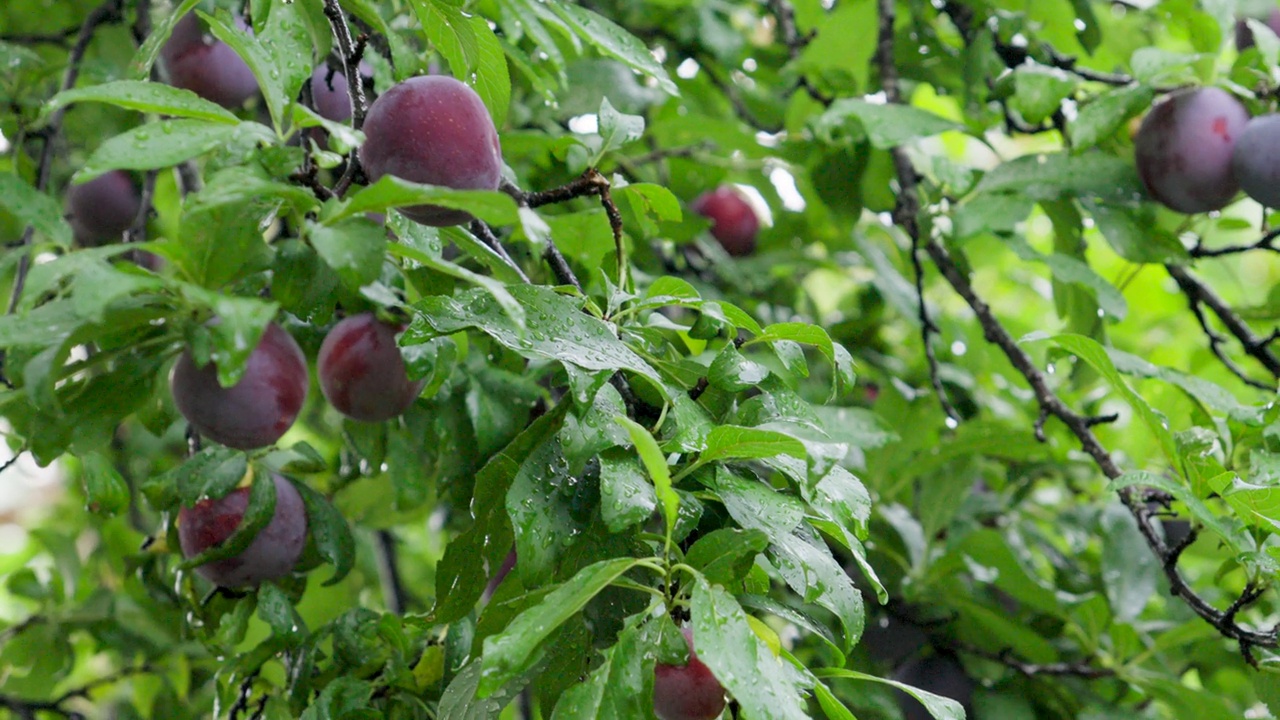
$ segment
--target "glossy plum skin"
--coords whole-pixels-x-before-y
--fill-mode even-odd
[[[1190,214],[1217,210],[1227,205],[1240,189],[1231,170],[1232,151],[1249,118],[1247,111],[1234,97],[1219,88],[1208,87],[1178,92],[1153,107],[1141,124],[1134,140],[1136,166],[1150,196],[1175,211]]]
[[[443,186],[456,189],[497,190],[501,179],[502,161],[498,136],[491,117],[479,96],[464,83],[447,76],[432,75],[411,78],[394,86],[377,98],[369,109],[363,128],[367,138],[359,152],[360,160],[371,182],[388,174],[412,182]],[[471,216],[465,212],[431,205],[400,208],[403,214],[421,224],[440,227],[470,222]]]
[[[898,681],[959,702],[964,707],[968,718],[973,716],[972,699],[976,684],[965,672],[963,668],[954,658],[940,655],[932,655],[927,657],[917,658],[902,666],[894,675],[893,679]],[[898,701],[905,720],[931,720],[932,716],[919,701],[903,692],[898,692]]]
[[[128,173],[116,169],[83,184],[70,186],[67,195],[67,211],[75,240],[83,246],[94,246],[121,240],[123,233],[131,227],[141,207],[141,199],[137,188]]]
[[[173,86],[190,90],[203,98],[229,109],[238,108],[259,91],[257,81],[249,67],[230,46],[205,35],[195,14],[190,13],[177,22],[169,39],[159,53]]]
[[[1263,205],[1272,208],[1280,207],[1280,115],[1271,114],[1254,118],[1248,122],[1236,143],[1232,157],[1232,171],[1242,190],[1251,198]]]
[[[345,318],[326,335],[318,355],[317,372],[323,394],[338,411],[351,418],[367,422],[381,422],[398,416],[407,410],[421,391],[425,381],[410,382],[395,336],[398,329],[380,321],[370,312]]]
[[[690,657],[688,664],[681,667],[659,663],[655,667],[654,692],[654,711],[659,720],[712,720],[720,715],[725,707],[724,689],[709,668],[698,659],[694,650],[691,628],[687,625],[682,628],[682,633],[689,647]]]
[[[754,252],[756,245],[756,238],[759,228],[759,220],[754,210],[738,191],[727,185],[723,185],[713,191],[701,195],[692,202],[691,207],[695,212],[708,218],[712,221],[711,233],[731,256],[739,257],[748,256]]]
[[[309,379],[306,360],[300,348],[290,335],[273,322],[268,325],[259,343],[248,359],[243,376],[237,384],[229,388],[220,387],[214,362],[197,368],[189,350],[185,351],[175,365],[171,378],[171,391],[179,411],[203,437],[237,449],[255,449],[275,443],[292,425],[306,400]]]
[[[305,545],[308,524],[304,503],[297,489],[286,479],[278,475],[272,475],[276,493],[276,503],[273,517],[241,554],[195,567],[197,573],[216,585],[231,588],[256,586],[265,581],[281,579],[291,573],[299,558]],[[181,548],[185,558],[190,558],[228,539],[240,524],[248,505],[250,488],[237,488],[223,498],[202,500],[190,508],[182,508],[179,513],[178,530]]]

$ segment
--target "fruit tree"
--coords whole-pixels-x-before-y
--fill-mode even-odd
[[[1280,712],[1280,213],[1280,3],[1259,0],[3,0],[0,20],[0,717],[264,720],[588,719],[1083,720],[1266,718]]]

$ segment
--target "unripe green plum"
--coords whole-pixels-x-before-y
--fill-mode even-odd
[[[348,417],[367,422],[381,422],[400,415],[407,410],[420,393],[425,381],[410,382],[395,336],[398,329],[380,321],[371,312],[345,318],[326,335],[320,349],[317,362],[317,373],[323,394],[335,408]]]
[[[729,255],[737,257],[748,256],[754,252],[756,245],[756,238],[759,228],[759,219],[754,209],[739,191],[728,185],[723,185],[713,191],[705,193],[694,200],[690,207],[697,213],[706,217],[712,221],[711,233]]]
[[[160,56],[173,86],[190,90],[203,98],[229,109],[238,108],[259,91],[257,80],[244,60],[229,46],[204,34],[198,18],[194,13],[190,13],[177,22],[169,39],[161,49]]]
[[[272,474],[276,497],[273,518],[260,531],[244,551],[232,557],[203,564],[195,568],[197,573],[216,585],[231,588],[256,586],[265,581],[277,580],[291,573],[299,558],[305,545],[308,524],[304,503],[297,489],[283,476]],[[178,532],[184,558],[191,558],[227,540],[241,524],[248,505],[250,488],[243,486],[221,498],[202,500],[190,508],[182,508],[179,513]]]
[[[697,658],[693,643],[692,628],[686,625],[681,629],[690,653],[688,664],[681,666],[669,665],[660,663],[655,666],[654,691],[654,713],[661,720],[712,720],[722,713],[726,705],[724,688],[708,667]]]
[[[189,350],[185,351],[174,366],[171,378],[171,391],[178,410],[202,436],[232,448],[255,449],[275,443],[292,425],[306,398],[309,380],[306,360],[300,348],[290,335],[275,323],[270,323],[247,361],[243,375],[236,385],[226,388],[219,384],[216,367],[212,361],[198,368]]]
[[[491,117],[479,96],[470,87],[452,77],[433,75],[410,78],[392,87],[376,99],[369,109],[363,127],[367,139],[359,151],[359,158],[371,182],[389,175],[413,182],[469,190],[497,190],[501,179],[502,161],[498,136]],[[409,218],[424,225],[447,226],[469,222],[472,216],[462,211],[430,205],[419,205],[399,209]]]
[[[1227,205],[1239,190],[1231,165],[1232,151],[1249,118],[1247,110],[1231,95],[1215,86],[1178,92],[1154,106],[1143,121],[1134,140],[1137,170],[1150,196],[1175,211],[1189,214],[1218,210]]]
[[[1280,115],[1271,114],[1254,118],[1248,122],[1237,141],[1232,156],[1232,170],[1242,190],[1250,197],[1265,206],[1272,208],[1280,207]]]
[[[123,233],[131,227],[140,210],[141,200],[138,190],[129,174],[119,169],[107,173],[85,183],[71,186],[67,194],[67,211],[75,240],[83,246],[94,246],[121,240]]]

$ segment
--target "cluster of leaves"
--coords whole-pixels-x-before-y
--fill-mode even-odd
[[[649,717],[654,663],[683,657],[677,622],[693,624],[700,656],[725,686],[740,717],[900,718],[890,677],[924,655],[956,658],[981,687],[961,700],[978,718],[1238,717],[1278,710],[1274,581],[1280,574],[1280,451],[1273,395],[1280,368],[1259,325],[1277,317],[1269,215],[1244,200],[1215,216],[1185,218],[1146,201],[1132,165],[1131,125],[1158,97],[1185,83],[1221,83],[1262,113],[1276,104],[1280,40],[1254,21],[1255,47],[1236,52],[1236,19],[1266,11],[1243,1],[1132,3],[881,0],[764,2],[453,0],[156,3],[11,0],[0,11],[0,93],[15,112],[0,119],[11,163],[0,179],[0,233],[19,240],[0,255],[14,302],[0,323],[4,378],[0,407],[11,449],[66,468],[78,482],[63,511],[37,521],[20,550],[0,557],[0,708],[65,716],[90,707],[117,717]],[[279,320],[311,356],[339,316],[372,308],[408,320],[402,351],[424,395],[402,419],[375,425],[339,420],[316,393],[282,446],[258,453],[191,448],[167,390],[168,365],[183,346],[216,361],[222,380],[233,383],[267,322]],[[332,40],[351,24],[378,91],[439,66],[472,83],[500,127],[509,192],[461,192],[387,179],[365,186],[344,154],[364,140],[358,129],[319,118],[301,91],[316,64],[354,59]],[[303,489],[312,533],[301,570],[332,566],[245,593],[209,592],[175,553],[177,507],[234,489],[252,465],[257,488],[280,470]],[[151,80],[158,51],[177,18],[194,7],[247,62],[263,97],[236,113]],[[125,244],[76,249],[61,210],[61,188],[117,168],[144,176],[151,214]],[[728,259],[683,204],[725,181],[752,187],[772,216],[755,257]],[[423,202],[464,209],[480,220],[469,228],[421,228],[394,211]],[[961,704],[913,690],[936,718],[962,718]],[[313,126],[330,133],[327,149],[291,139]],[[142,250],[165,259],[158,273],[126,261]],[[516,570],[486,589],[514,546]],[[240,535],[215,552],[235,555],[251,538]],[[232,30],[242,11],[257,41]]]

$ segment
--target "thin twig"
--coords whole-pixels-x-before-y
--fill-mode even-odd
[[[384,529],[376,532],[376,545],[379,571],[383,591],[384,601],[388,610],[393,614],[400,615],[405,614],[407,603],[407,595],[399,569],[397,558],[396,538],[390,531]]]
[[[1274,229],[1265,233],[1258,241],[1245,245],[1237,245],[1214,248],[1205,247],[1199,238],[1188,252],[1194,258],[1209,258],[1226,256],[1260,250],[1276,253],[1280,253],[1280,249],[1274,245],[1275,240],[1280,237],[1280,229]]]
[[[472,221],[469,227],[472,233],[499,256],[508,266],[512,268],[521,280],[528,284],[530,280],[522,268],[514,261],[492,229],[483,221],[477,219]]]
[[[950,400],[941,380],[939,364],[930,337],[939,330],[930,318],[924,295],[924,269],[920,259],[920,248],[923,240],[918,217],[921,210],[917,174],[905,150],[897,146],[892,152],[900,189],[892,215],[894,223],[903,230],[911,241],[911,258],[915,276],[915,286],[918,302],[918,314],[921,327],[921,337],[929,369],[931,384],[943,410],[952,423],[960,422],[960,415]],[[894,27],[892,12],[888,22],[881,21],[876,51],[881,75],[881,82],[888,102],[898,104],[902,102],[899,80],[894,57]]]
[[[995,653],[966,643],[953,643],[951,647],[960,652],[981,657],[998,662],[1028,677],[1043,676],[1066,676],[1087,679],[1098,679],[1115,676],[1115,671],[1108,668],[1101,668],[1084,663],[1070,663],[1066,662],[1050,663],[1032,663],[1019,659],[1012,649],[1007,648]]]
[[[368,104],[359,70],[359,57],[363,52],[364,43],[359,44],[359,54],[345,16],[337,0],[324,0],[324,14],[328,18],[337,43],[337,50],[343,62],[344,71],[352,104],[352,127],[357,130],[361,130],[368,108]],[[341,198],[361,172],[357,150],[353,148],[348,156],[346,169],[333,188],[333,193]]]
[[[1269,347],[1276,338],[1275,332],[1266,337],[1260,337],[1237,315],[1227,302],[1206,285],[1190,274],[1184,267],[1170,264],[1165,266],[1167,271],[1190,301],[1195,309],[1202,304],[1210,309],[1232,336],[1238,340],[1246,353],[1257,361],[1276,379],[1280,379],[1280,359]],[[1197,316],[1209,337],[1212,346],[1214,335],[1198,310]],[[1255,386],[1270,390],[1275,390],[1275,384],[1267,385],[1250,381],[1240,372],[1236,372],[1240,377]],[[1234,366],[1215,348],[1215,353],[1235,372]]]

